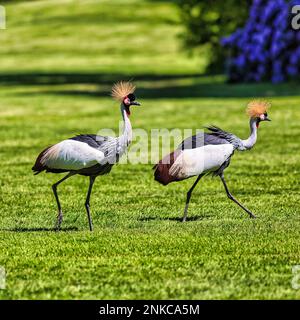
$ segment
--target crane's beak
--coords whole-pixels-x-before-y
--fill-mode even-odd
[[[271,119],[267,117],[266,116],[264,120],[267,121],[271,121]]]
[[[131,105],[139,106],[142,104],[138,103],[140,102],[134,101],[130,103],[132,104]]]

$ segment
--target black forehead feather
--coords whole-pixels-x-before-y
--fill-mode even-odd
[[[129,93],[127,97],[130,99],[130,101],[134,101],[135,99],[135,95],[131,93],[130,94]]]

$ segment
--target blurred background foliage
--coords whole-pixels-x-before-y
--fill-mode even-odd
[[[300,31],[292,29],[291,22],[293,18],[292,7],[297,4],[300,4],[299,0],[286,1],[284,0],[254,0],[250,9],[249,16],[243,28],[239,28],[229,36],[221,40],[224,47],[230,49],[230,55],[227,59],[227,69],[228,79],[233,82],[239,82],[243,81],[252,82],[271,81],[276,83],[299,78],[300,72]]]
[[[229,0],[225,1],[219,0],[208,1],[196,0],[179,0],[178,4],[180,9],[182,22],[185,27],[185,31],[182,35],[184,46],[198,54],[205,54],[208,58],[206,72],[226,72],[230,82],[253,82],[270,81],[277,83],[292,79],[299,79],[300,71],[300,32],[291,29],[291,8],[300,2],[296,0],[289,1],[285,0],[250,0],[246,1]]]
[[[74,43],[63,43],[63,37],[67,34],[72,41],[76,41],[76,34],[63,22],[64,12],[64,5],[73,8],[70,13],[71,17],[76,11],[75,7],[83,7],[83,12],[73,24],[82,26],[80,33],[86,33],[93,41],[81,38],[77,48],[72,48],[68,61],[63,57],[63,66],[73,68],[74,56],[78,53],[79,60],[83,52],[87,55],[92,55],[97,51],[101,54],[108,53],[99,69],[112,70],[111,58],[119,60],[119,65],[123,63],[125,72],[134,69],[139,69],[138,65],[143,65],[145,72],[154,73],[160,72],[164,67],[165,71],[193,73],[225,74],[230,82],[259,82],[263,81],[282,82],[292,79],[299,79],[300,69],[300,32],[292,31],[290,25],[291,17],[290,10],[292,5],[297,4],[300,0],[245,0],[241,1],[235,0],[154,0],[135,2],[134,7],[140,19],[151,19],[151,25],[143,24],[143,30],[138,29],[141,25],[139,21],[130,19],[132,5],[132,1],[119,1],[115,2],[102,1],[94,8],[94,12],[84,12],[90,1],[61,1],[60,8],[54,8],[56,1],[44,3],[49,8],[48,12],[39,9],[39,4],[44,1],[4,0],[0,3],[6,4],[10,12],[10,3],[36,3],[36,16],[31,20],[26,19],[26,6],[21,5],[24,15],[21,23],[35,23],[43,29],[35,30],[35,35],[40,36],[46,33],[44,26],[48,28],[48,43],[42,41],[49,51],[56,46],[61,38],[61,49],[65,50]],[[116,15],[119,27],[123,26],[127,32],[126,39],[118,34],[113,34],[105,30],[116,21],[109,21],[108,14],[114,7],[117,11]],[[9,41],[14,44],[24,37],[20,34]],[[30,37],[28,45],[36,41],[39,37]],[[178,53],[182,57],[179,64],[175,59]],[[100,33],[95,32],[100,25],[104,31]],[[15,64],[15,56],[12,55],[10,63]],[[37,54],[41,47],[38,43],[35,48]],[[51,17],[53,12],[60,13],[57,17]],[[174,41],[174,37],[179,37],[181,41]],[[28,64],[22,63],[20,68],[24,68]],[[144,63],[146,58],[153,63]],[[112,40],[108,42],[108,36],[113,36]],[[120,3],[123,10],[117,10]],[[145,10],[153,10],[153,15]],[[11,37],[10,32],[6,32],[7,37]],[[4,47],[0,52],[8,52]],[[45,54],[45,49],[38,60]],[[99,8],[103,14],[99,16]],[[49,30],[51,26],[57,30]],[[6,59],[6,67],[10,64]],[[125,41],[134,45],[124,44]],[[24,56],[29,52],[24,51]],[[126,54],[127,60],[123,59]],[[145,36],[141,36],[142,31]]]
[[[248,16],[251,0],[245,0],[241,1],[237,0],[214,0],[210,1],[194,0],[178,0],[178,5],[180,9],[182,22],[185,27],[185,31],[181,34],[185,47],[188,49],[193,49],[197,52],[203,53],[206,51],[209,57],[207,68],[207,71],[212,72],[219,72],[224,70],[224,66],[225,52],[220,43],[221,38],[230,34],[238,28],[243,26]]]

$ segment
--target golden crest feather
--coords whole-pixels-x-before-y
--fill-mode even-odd
[[[259,115],[265,114],[270,107],[271,107],[271,103],[265,100],[260,100],[256,99],[248,103],[247,108],[247,113],[251,118],[255,118],[261,116]]]
[[[116,83],[115,83],[112,88],[111,96],[116,100],[121,101],[129,94],[134,92],[136,88],[131,82],[121,81]]]

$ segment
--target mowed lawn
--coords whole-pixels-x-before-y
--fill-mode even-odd
[[[0,157],[1,161],[0,266],[5,267],[7,275],[6,289],[0,291],[0,299],[300,299],[300,291],[292,288],[292,266],[300,264],[300,149],[300,84],[227,85],[224,77],[203,75],[205,54],[195,57],[188,56],[182,49],[178,35],[182,31],[176,6],[168,1],[57,1],[27,1],[7,4],[7,30],[0,30]],[[226,174],[232,193],[259,217],[253,221],[227,198],[220,181],[209,177],[204,178],[194,192],[187,222],[181,223],[186,193],[194,179],[163,187],[153,180],[152,164],[131,164],[115,166],[110,175],[97,178],[91,202],[95,231],[89,233],[84,203],[88,182],[87,178],[74,176],[58,188],[65,216],[61,232],[53,231],[57,210],[51,187],[62,175],[41,174],[33,177],[31,169],[37,155],[44,147],[79,133],[96,133],[102,128],[118,129],[120,116],[118,104],[109,97],[110,87],[115,81],[133,79],[138,87],[136,94],[143,107],[132,109],[132,127],[148,130],[155,128],[197,129],[204,125],[215,124],[244,138],[250,133],[245,109],[246,103],[254,97],[267,97],[273,104],[269,114],[273,121],[260,126],[258,143],[252,151],[235,154]]]

